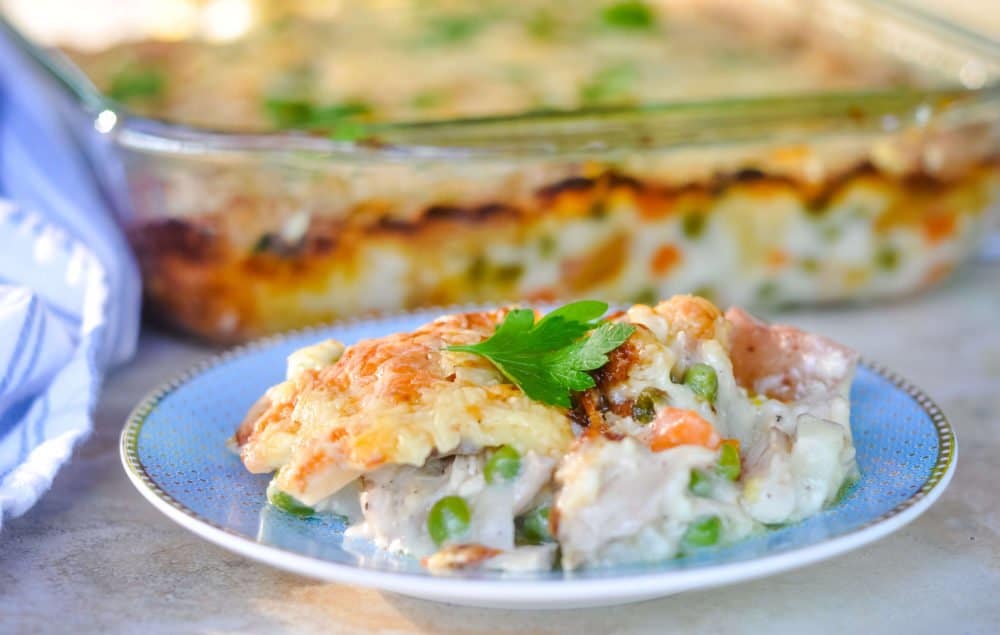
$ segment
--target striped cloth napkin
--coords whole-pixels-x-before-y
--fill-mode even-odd
[[[129,359],[134,350],[138,330],[139,278],[127,246],[75,140],[56,112],[65,97],[8,41],[0,35],[0,522],[22,514],[47,490],[60,466],[68,459],[75,445],[87,437],[103,373],[110,365]]]

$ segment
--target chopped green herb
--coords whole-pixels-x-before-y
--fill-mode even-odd
[[[655,17],[652,10],[643,2],[639,0],[622,0],[603,9],[601,15],[603,23],[610,27],[622,29],[637,30],[647,29],[655,25]]]
[[[311,103],[302,99],[296,99],[272,97],[265,99],[264,104],[265,112],[274,124],[281,128],[301,127],[307,125],[312,116],[313,108]]]
[[[264,100],[265,112],[278,128],[332,128],[344,126],[354,117],[370,114],[372,109],[370,105],[359,101],[350,101],[339,104],[317,106],[308,100],[299,98],[269,97]]]
[[[709,365],[702,363],[697,363],[688,368],[684,373],[683,384],[687,386],[699,397],[711,403],[715,401],[718,389],[718,379],[715,370]]]
[[[427,523],[428,532],[435,544],[440,545],[444,542],[457,539],[468,530],[471,520],[471,513],[465,500],[458,496],[446,496],[435,503],[428,514]]]
[[[550,506],[541,506],[530,511],[517,519],[515,523],[516,540],[517,544],[535,545],[554,540],[549,530]]]
[[[486,463],[484,467],[484,476],[487,482],[491,484],[512,480],[516,478],[520,472],[521,466],[521,457],[516,449],[508,445],[504,445],[497,449],[492,455]]]
[[[370,136],[371,132],[368,126],[360,123],[347,120],[338,123],[333,129],[330,135],[331,139],[338,141],[353,142]]]
[[[445,350],[475,354],[487,358],[508,379],[521,388],[527,396],[537,401],[567,408],[571,407],[570,392],[586,390],[595,386],[595,380],[586,372],[603,366],[608,360],[607,354],[625,342],[635,330],[634,326],[621,323],[607,323],[600,320],[608,307],[606,303],[595,301],[578,301],[564,306],[549,313],[536,323],[533,310],[527,309],[513,309],[488,340],[472,345],[450,346]]]
[[[268,501],[275,507],[285,512],[301,518],[305,518],[313,516],[315,512],[313,508],[303,504],[290,495],[273,487],[268,489]]]
[[[659,388],[652,387],[648,387],[642,390],[633,403],[631,411],[632,417],[637,423],[643,424],[647,424],[653,421],[656,416],[656,406],[667,401],[668,397],[667,393]]]
[[[686,547],[705,547],[714,545],[718,542],[721,531],[721,521],[719,517],[715,515],[701,518],[690,524],[682,538],[682,544]]]
[[[801,259],[801,266],[804,271],[811,274],[816,273],[820,270],[820,263],[818,259],[809,257]]]
[[[160,96],[165,89],[166,81],[164,74],[159,69],[141,68],[130,66],[123,69],[113,76],[107,93],[112,99],[124,103],[134,100],[154,98]]]

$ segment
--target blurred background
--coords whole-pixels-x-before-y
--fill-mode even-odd
[[[677,293],[698,293],[719,302],[767,310],[904,297],[936,286],[981,249],[997,187],[1000,54],[990,34],[997,17],[985,8],[924,1],[917,7],[890,2],[767,0],[746,4],[724,0],[591,0],[566,8],[550,2],[348,2],[233,0],[59,3],[46,1],[5,3],[25,51],[61,91],[59,109],[86,152],[112,213],[130,241],[142,275],[146,314],[158,322],[213,342],[228,342],[344,317],[454,303],[601,297],[620,302],[648,302]]]

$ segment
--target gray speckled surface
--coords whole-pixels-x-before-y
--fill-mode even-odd
[[[946,287],[907,302],[863,308],[789,314],[782,319],[833,336],[896,370],[935,397],[956,428],[961,449],[958,469],[949,491],[927,514],[891,537],[835,560],[759,581],[616,608],[549,612],[508,612],[448,607],[361,589],[313,582],[234,556],[182,530],[145,502],[127,481],[118,459],[118,433],[128,412],[146,391],[214,352],[152,332],[145,333],[137,360],[109,376],[96,417],[96,432],[58,477],[54,487],[26,516],[8,522],[0,534],[0,632],[289,632],[372,633],[451,632],[455,633],[768,632],[776,634],[813,632],[1000,633],[1000,419],[1000,263],[970,266]]]

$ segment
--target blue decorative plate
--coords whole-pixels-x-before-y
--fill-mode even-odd
[[[341,542],[344,524],[332,518],[299,519],[276,510],[265,503],[265,488],[270,476],[249,474],[225,445],[251,404],[271,385],[283,379],[286,355],[299,347],[330,336],[347,343],[415,328],[441,313],[437,309],[344,324],[268,339],[224,354],[154,391],[130,415],[121,437],[121,454],[128,476],[143,495],[169,517],[199,535],[226,548],[284,569],[326,580],[367,586],[443,602],[497,607],[556,608],[622,603],[754,578],[808,564],[854,549],[895,531],[922,513],[941,495],[954,471],[957,453],[953,431],[938,408],[922,392],[889,371],[868,362],[860,367],[852,389],[852,425],[861,480],[833,507],[800,523],[763,533],[735,545],[681,559],[569,573],[549,572],[527,575],[480,572],[443,577],[428,574],[415,560]]]

